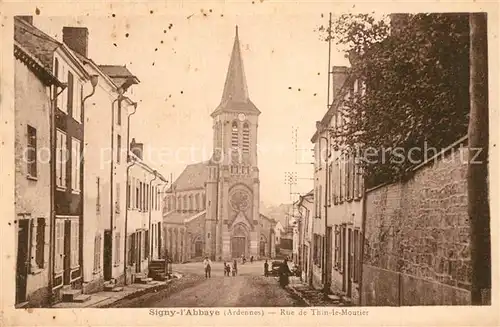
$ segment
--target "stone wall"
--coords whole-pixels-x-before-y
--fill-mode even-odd
[[[462,294],[469,291],[471,275],[466,180],[468,154],[465,142],[463,147],[454,147],[416,170],[412,178],[404,182],[387,185],[369,191],[367,195],[363,279],[363,291],[371,297],[365,296],[365,305],[375,305],[390,294],[399,294],[400,300],[391,302],[391,304],[413,305],[422,304],[457,304],[455,288],[461,294],[459,303],[463,303],[467,297]],[[389,288],[399,288],[398,292],[375,287],[384,284],[384,279],[400,278],[402,276],[400,283],[386,283]]]

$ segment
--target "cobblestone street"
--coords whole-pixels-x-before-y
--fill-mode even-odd
[[[244,307],[305,306],[304,302],[292,292],[280,288],[276,277],[263,277],[263,263],[257,262],[252,264],[240,265],[237,277],[224,277],[222,270],[222,263],[215,263],[212,272],[212,277],[207,279],[203,274],[203,267],[201,263],[192,263],[180,265],[174,265],[173,271],[183,274],[182,278],[175,280],[163,290],[138,297],[133,299],[120,301],[113,307]]]

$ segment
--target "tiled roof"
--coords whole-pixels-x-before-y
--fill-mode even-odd
[[[208,161],[192,164],[187,166],[181,174],[176,180],[173,184],[175,191],[179,191],[191,189],[205,188],[205,183],[208,178],[208,168],[207,170]]]
[[[14,41],[14,54],[16,58],[26,63],[29,69],[30,69],[47,85],[51,85],[62,86],[62,83],[58,80],[56,76],[53,75],[51,71],[42,64],[38,58],[37,58],[15,40]]]
[[[134,75],[130,72],[126,66],[114,65],[98,65],[99,69],[105,73],[108,77],[112,79],[113,83],[119,87],[128,84],[126,88],[131,85],[139,83],[139,79]]]
[[[33,55],[42,63],[44,67],[50,71],[53,71],[53,54],[56,49],[62,45],[62,44],[19,17],[15,17],[14,22],[14,40],[18,42],[19,44]]]
[[[194,216],[199,215],[199,213],[188,212],[176,211],[171,211],[164,216],[163,222],[168,224],[169,223],[183,224],[185,221],[193,217]]]

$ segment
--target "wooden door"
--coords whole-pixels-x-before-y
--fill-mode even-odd
[[[245,237],[234,237],[233,236],[231,245],[232,251],[232,257],[235,258],[239,258],[243,255],[247,256],[246,255],[245,251],[246,239]]]
[[[29,235],[30,229],[30,219],[19,219],[18,238],[17,254],[16,271],[16,304],[26,301],[27,278],[29,266],[29,253],[30,239]]]
[[[71,249],[71,221],[69,220],[65,220],[64,223],[64,247],[63,254],[64,252],[63,267],[63,281],[65,285],[69,285],[70,284],[71,276]]]
[[[142,232],[140,231],[141,232],[137,232],[136,243],[136,272],[139,273],[141,272],[142,252],[143,241]]]
[[[200,257],[202,256],[203,246],[203,245],[200,239],[198,239],[195,243],[195,257]]]
[[[108,281],[111,280],[112,276],[112,235],[111,231],[107,230],[104,233],[103,254],[104,281]]]
[[[347,248],[347,275],[347,296],[351,298],[352,292],[352,280],[353,268],[353,264],[352,251],[353,253],[352,244],[352,229],[348,229]]]

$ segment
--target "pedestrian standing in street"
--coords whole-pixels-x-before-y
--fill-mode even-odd
[[[227,263],[225,267],[225,272],[227,276],[230,276],[231,271],[231,267],[229,263]]]
[[[210,278],[211,276],[211,260],[206,255],[204,262],[205,272],[205,276],[206,278]]]
[[[250,258],[250,262],[253,263],[254,258],[252,255]]]
[[[236,276],[237,272],[237,261],[236,258],[233,262],[232,271],[232,276]]]
[[[227,276],[227,263],[224,261],[223,265],[224,275],[225,276]]]
[[[265,260],[264,267],[264,276],[267,277],[268,277],[268,271],[269,265],[267,261],[268,260]]]

